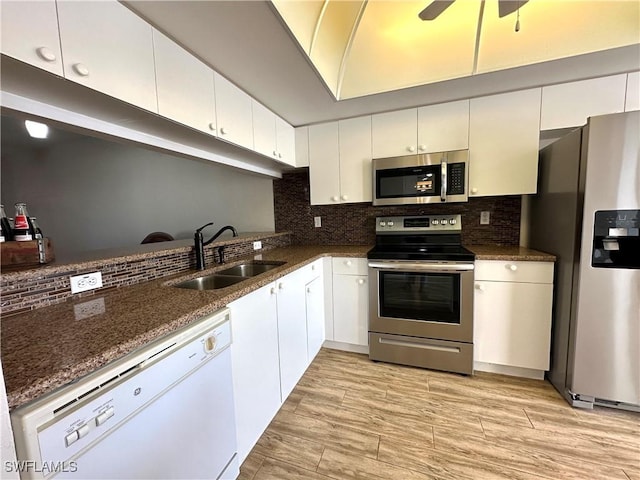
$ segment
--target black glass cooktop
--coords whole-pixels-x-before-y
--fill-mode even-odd
[[[410,245],[377,245],[367,253],[367,258],[377,260],[422,260],[426,261],[433,260],[456,261],[472,261],[476,258],[473,253],[460,245],[441,245],[429,244],[419,245],[414,244]]]

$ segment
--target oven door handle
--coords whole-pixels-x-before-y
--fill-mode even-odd
[[[474,270],[474,263],[449,264],[422,262],[367,262],[370,268],[382,270],[403,270],[441,272],[465,272]]]

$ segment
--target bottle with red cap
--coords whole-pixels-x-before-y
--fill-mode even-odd
[[[14,241],[30,241],[35,239],[35,233],[33,225],[29,217],[28,211],[25,203],[15,203],[15,210],[13,232]]]

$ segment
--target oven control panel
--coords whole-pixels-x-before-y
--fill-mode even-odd
[[[439,215],[417,216],[376,217],[376,233],[403,233],[414,232],[435,233],[439,232],[456,233],[460,233],[462,228],[461,221],[461,215]]]

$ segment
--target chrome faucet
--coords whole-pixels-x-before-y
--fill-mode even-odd
[[[211,222],[197,229],[194,236],[194,247],[196,255],[196,270],[204,270],[205,268],[204,246],[208,245],[218,238],[224,231],[231,230],[234,238],[238,236],[237,230],[233,226],[229,225],[223,227],[208,240],[205,242],[203,239],[202,230],[207,227],[214,224]]]

